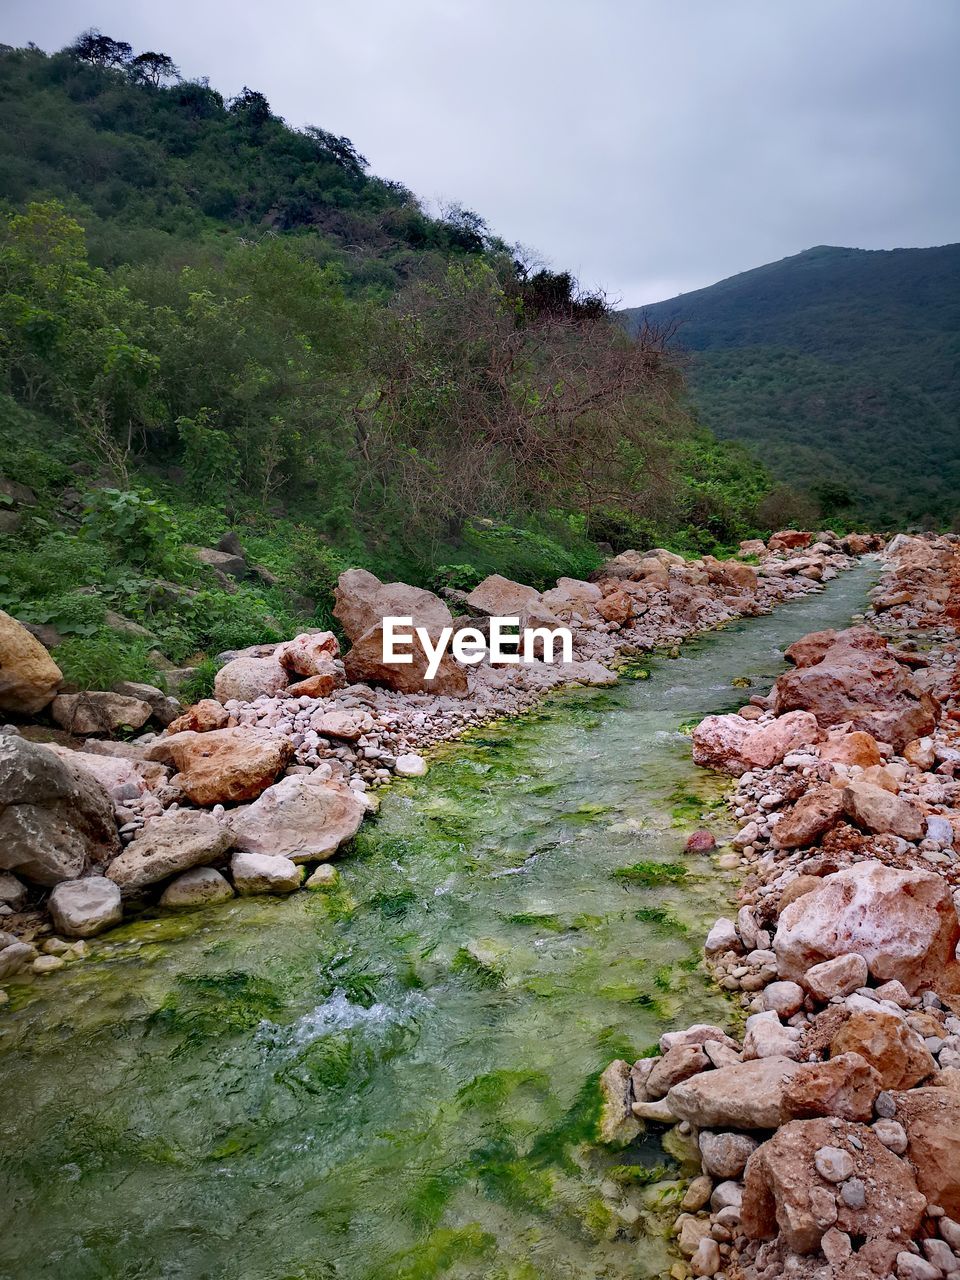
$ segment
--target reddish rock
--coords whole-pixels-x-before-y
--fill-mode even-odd
[[[624,591],[618,591],[605,596],[594,605],[597,612],[608,622],[613,622],[623,625],[633,617],[634,611],[634,602],[631,596]]]
[[[62,680],[62,673],[41,643],[21,623],[0,609],[0,712],[10,712],[20,715],[30,715],[38,713],[50,702]]]
[[[844,803],[841,793],[834,787],[824,786],[807,793],[790,809],[783,813],[773,830],[772,843],[776,848],[787,849],[807,847],[815,844],[820,837],[839,822],[844,812]]]
[[[932,871],[895,869],[873,860],[862,862],[824,878],[820,887],[790,904],[781,913],[773,943],[780,976],[800,981],[811,966],[850,953],[862,954],[876,982],[899,979],[911,993],[922,985],[951,990],[956,978],[955,949],[960,937],[960,925],[947,881]]]
[[[782,1100],[786,1084],[799,1067],[799,1063],[787,1058],[765,1057],[706,1071],[673,1086],[666,1097],[675,1116],[699,1128],[771,1129],[783,1121]]]
[[[815,718],[807,712],[794,712],[764,724],[749,721],[735,714],[706,717],[692,732],[693,761],[700,766],[714,768],[737,776],[754,768],[769,768],[782,761],[787,754],[817,741],[819,737],[819,729]]]
[[[900,664],[881,649],[860,647],[858,635],[851,641],[849,633],[828,647],[820,661],[796,668],[782,675],[775,684],[772,693],[772,707],[779,715],[798,708],[812,712],[823,727],[846,723],[900,749],[910,740],[928,733],[936,726],[939,710],[936,701],[922,690]]]
[[[685,852],[695,854],[709,853],[717,847],[717,842],[712,832],[703,829],[693,832],[687,839],[685,845]]]
[[[381,622],[384,617],[413,617],[413,626],[424,626],[433,631],[452,625],[452,615],[446,604],[432,592],[403,583],[383,583],[373,574],[361,569],[352,569],[340,575],[335,593],[334,615],[340,622],[347,637],[354,642]]]
[[[330,663],[339,656],[339,644],[335,635],[329,631],[318,631],[299,634],[278,648],[275,655],[283,668],[289,673],[303,677],[310,677],[325,673],[328,669]]]
[[[820,758],[825,761],[864,768],[880,765],[882,758],[876,741],[871,734],[856,730],[848,733],[830,733],[820,747]]]
[[[854,953],[839,956],[834,959],[812,966],[803,977],[803,983],[815,998],[826,1003],[835,997],[848,995],[867,984],[869,974],[867,963],[862,955]]]
[[[223,665],[214,678],[214,690],[216,698],[222,703],[232,700],[244,702],[252,701],[261,696],[273,697],[285,690],[289,682],[287,673],[274,656],[261,657],[242,655]]]
[[[405,664],[383,661],[383,627],[378,623],[356,640],[344,659],[345,672],[351,681],[383,685],[398,692],[409,693],[425,692],[456,697],[466,696],[468,689],[466,670],[447,651],[441,660],[436,675],[428,680],[426,675],[429,659],[418,637],[413,634],[411,644],[402,648],[402,652],[411,654],[413,662]],[[435,644],[438,639],[438,633],[430,631],[430,637]]]
[[[693,1045],[679,1045],[672,1048],[662,1057],[656,1060],[646,1079],[646,1090],[648,1098],[654,1100],[664,1097],[674,1085],[709,1068],[711,1064],[707,1056],[700,1046]]]
[[[207,732],[225,727],[229,719],[229,715],[221,703],[214,699],[203,699],[188,709],[168,726],[169,735],[187,731],[198,732]]]
[[[873,1105],[883,1086],[879,1072],[860,1053],[846,1052],[824,1062],[802,1063],[799,1070],[786,1085],[783,1098],[783,1113],[790,1119],[805,1119],[826,1116],[836,1116],[849,1121],[869,1122],[873,1117]]]
[[[892,1237],[903,1242],[917,1230],[927,1204],[908,1166],[886,1149],[869,1127],[834,1119],[819,1118],[789,1122],[752,1154],[746,1168],[741,1227],[750,1239],[773,1239],[779,1231],[787,1248],[803,1255],[817,1251],[828,1226],[866,1242]],[[862,1207],[851,1207],[831,1182],[818,1172],[814,1155],[825,1146],[849,1153],[856,1177],[868,1188]],[[833,1197],[837,1215],[831,1224],[825,1220],[833,1216],[828,1198]]]
[[[288,686],[284,696],[292,697],[307,696],[313,698],[322,698],[330,696],[334,691],[346,685],[345,669],[343,663],[331,660],[323,671]]]
[[[842,807],[852,821],[863,830],[876,833],[890,833],[912,841],[922,839],[925,824],[923,812],[916,801],[893,794],[885,788],[862,780],[849,782],[842,792]]]
[[[772,534],[767,543],[767,547],[772,551],[792,550],[809,547],[813,539],[812,533],[807,531],[789,530],[783,530]]]
[[[288,858],[295,862],[327,859],[356,834],[366,812],[366,804],[354,789],[339,783],[322,779],[313,774],[288,776],[266,789],[254,803],[234,809],[227,817],[235,848],[242,851]]]
[[[909,1089],[928,1077],[936,1068],[936,1063],[919,1034],[911,1029],[901,1017],[879,1009],[854,1013],[836,1032],[830,1046],[831,1059],[840,1055],[858,1054],[877,1070],[883,1090]]]
[[[960,1094],[953,1089],[928,1087],[894,1094],[897,1119],[906,1131],[908,1143],[906,1157],[914,1170],[918,1186],[929,1202],[942,1207],[950,1218],[960,1219]]]
[[[194,804],[207,807],[218,803],[239,803],[254,800],[273,783],[292,757],[293,749],[289,740],[255,730],[235,727],[203,733],[186,732],[159,739],[146,750],[146,758],[172,764],[179,772],[178,781],[184,793]]]

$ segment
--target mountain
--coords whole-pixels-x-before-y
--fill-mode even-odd
[[[778,476],[810,493],[825,517],[854,517],[878,524],[951,522],[957,514],[960,475],[960,243],[932,248],[871,251],[822,245],[679,297],[625,312],[630,325],[637,326],[643,316],[657,326],[677,326],[672,342],[689,352],[688,381],[702,421],[719,436],[748,444]]]

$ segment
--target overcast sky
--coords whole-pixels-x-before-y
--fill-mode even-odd
[[[171,54],[187,77],[204,75],[227,96],[248,85],[265,93],[275,111],[296,126],[310,123],[350,136],[378,174],[402,181],[427,202],[456,201],[477,211],[508,241],[521,243],[627,306],[656,301],[820,243],[882,249],[960,241],[960,1],[952,0],[455,0],[81,0],[0,0],[0,41],[57,49],[91,24],[116,38]]]

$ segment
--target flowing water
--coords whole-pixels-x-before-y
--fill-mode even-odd
[[[876,570],[861,565],[819,594],[691,643],[679,659],[652,659],[648,679],[627,679],[611,690],[562,692],[519,721],[502,723],[440,752],[427,778],[393,786],[341,866],[339,888],[280,899],[251,899],[185,916],[146,916],[94,944],[92,959],[41,981],[16,987],[0,1019],[0,1276],[4,1280],[153,1280],[170,1277],[211,1280],[583,1280],[654,1276],[670,1261],[663,1235],[688,1153],[651,1136],[620,1151],[594,1147],[598,1072],[613,1058],[648,1051],[664,1029],[704,1018],[731,1023],[735,1008],[710,985],[700,962],[704,931],[731,899],[736,881],[706,858],[682,857],[683,838],[720,802],[726,782],[692,766],[684,726],[770,685],[785,645],[808,630],[845,623],[863,604]]]

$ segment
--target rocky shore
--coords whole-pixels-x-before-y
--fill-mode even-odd
[[[884,550],[885,572],[863,625],[806,636],[785,651],[792,665],[766,697],[754,697],[738,714],[707,717],[693,732],[694,760],[738,777],[733,806],[740,828],[722,865],[743,867],[737,918],[719,918],[705,940],[706,959],[721,986],[736,996],[747,1019],[735,1039],[721,1028],[701,1025],[663,1035],[658,1057],[611,1064],[603,1078],[606,1137],[628,1142],[642,1126],[668,1126],[699,1150],[702,1173],[687,1186],[674,1226],[680,1257],[670,1275],[749,1280],[809,1277],[813,1280],[934,1280],[960,1277],[960,863],[960,640],[960,538],[898,536]]]
[[[402,583],[385,584],[361,569],[341,575],[335,613],[349,646],[343,655],[333,632],[307,632],[282,643],[222,655],[213,697],[186,709],[159,687],[127,684],[102,693],[66,690],[57,667],[39,640],[10,616],[0,613],[0,709],[12,718],[0,731],[0,982],[35,980],[87,955],[87,941],[146,906],[180,910],[253,894],[327,888],[337,877],[328,860],[347,846],[376,802],[371,790],[397,777],[426,772],[425,749],[500,716],[519,714],[559,684],[610,684],[622,660],[659,648],[672,649],[690,634],[769,609],[817,588],[882,543],[877,539],[788,532],[743,546],[739,559],[686,561],[666,551],[626,552],[608,561],[590,582],[562,578],[546,593],[493,575],[468,594],[449,592],[449,600]],[[382,662],[382,619],[407,615],[434,635],[443,627],[487,629],[492,616],[520,616],[522,626],[570,626],[574,640],[573,663],[466,667],[447,656],[429,681],[422,647],[406,667]]]

